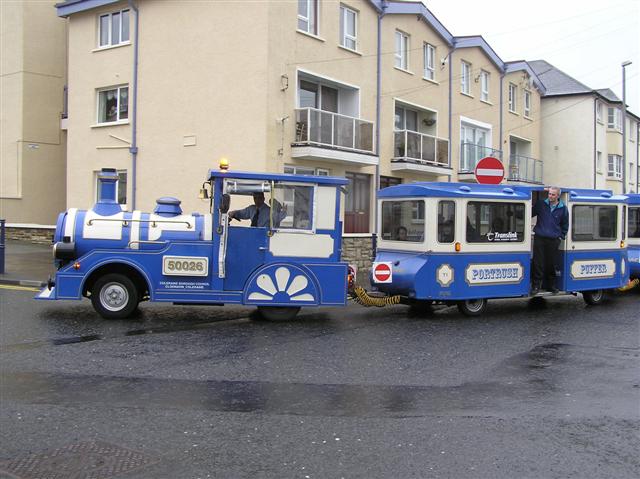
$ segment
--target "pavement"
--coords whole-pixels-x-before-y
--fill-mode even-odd
[[[15,240],[6,240],[4,251],[5,257],[5,265],[4,272],[0,274],[0,284],[4,284],[37,287],[44,287],[48,278],[54,274],[55,270],[52,254],[52,246],[45,244],[34,244],[23,241]]]

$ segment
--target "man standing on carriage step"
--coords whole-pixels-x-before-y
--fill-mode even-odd
[[[556,271],[558,267],[558,250],[561,240],[565,239],[568,230],[569,222],[568,210],[565,204],[559,200],[561,192],[559,187],[548,187],[548,199],[537,201],[532,210],[532,216],[537,217],[537,222],[534,228],[533,267],[532,276],[532,295],[537,294],[542,288],[543,281],[546,277],[548,284],[548,290],[554,293],[558,292],[556,284]]]

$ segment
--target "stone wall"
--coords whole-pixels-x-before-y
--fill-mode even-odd
[[[45,244],[50,245],[52,242],[55,228],[42,228],[20,227],[6,226],[5,231],[7,241],[8,240],[16,240],[38,244]]]
[[[372,262],[374,257],[373,244],[372,237],[343,237],[342,242],[342,260],[358,267],[358,273],[367,273],[370,271]]]

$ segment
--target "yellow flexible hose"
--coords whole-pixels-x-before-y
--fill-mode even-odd
[[[625,292],[630,290],[634,288],[640,284],[640,280],[636,278],[637,279],[630,280],[628,284],[622,287],[618,288],[618,291]]]
[[[352,297],[357,303],[367,307],[371,306],[382,307],[389,305],[399,304],[402,296],[398,295],[382,297],[373,297],[369,296],[365,290],[361,286],[356,286],[353,290],[354,295]]]

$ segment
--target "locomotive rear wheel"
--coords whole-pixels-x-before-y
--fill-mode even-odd
[[[597,289],[599,290],[585,291],[582,293],[584,301],[590,305],[599,305],[604,301],[605,297],[605,292],[601,289]]]
[[[487,300],[483,298],[484,299],[477,299],[463,300],[458,302],[457,306],[460,312],[467,316],[478,316],[482,314],[485,310],[487,306]]]
[[[133,281],[124,275],[116,273],[111,273],[98,278],[91,291],[91,301],[96,312],[105,319],[124,319],[130,317],[137,307],[139,302],[139,293]]]
[[[265,306],[259,306],[258,311],[262,318],[271,321],[285,321],[292,320],[296,316],[300,309],[300,307],[287,307]]]

